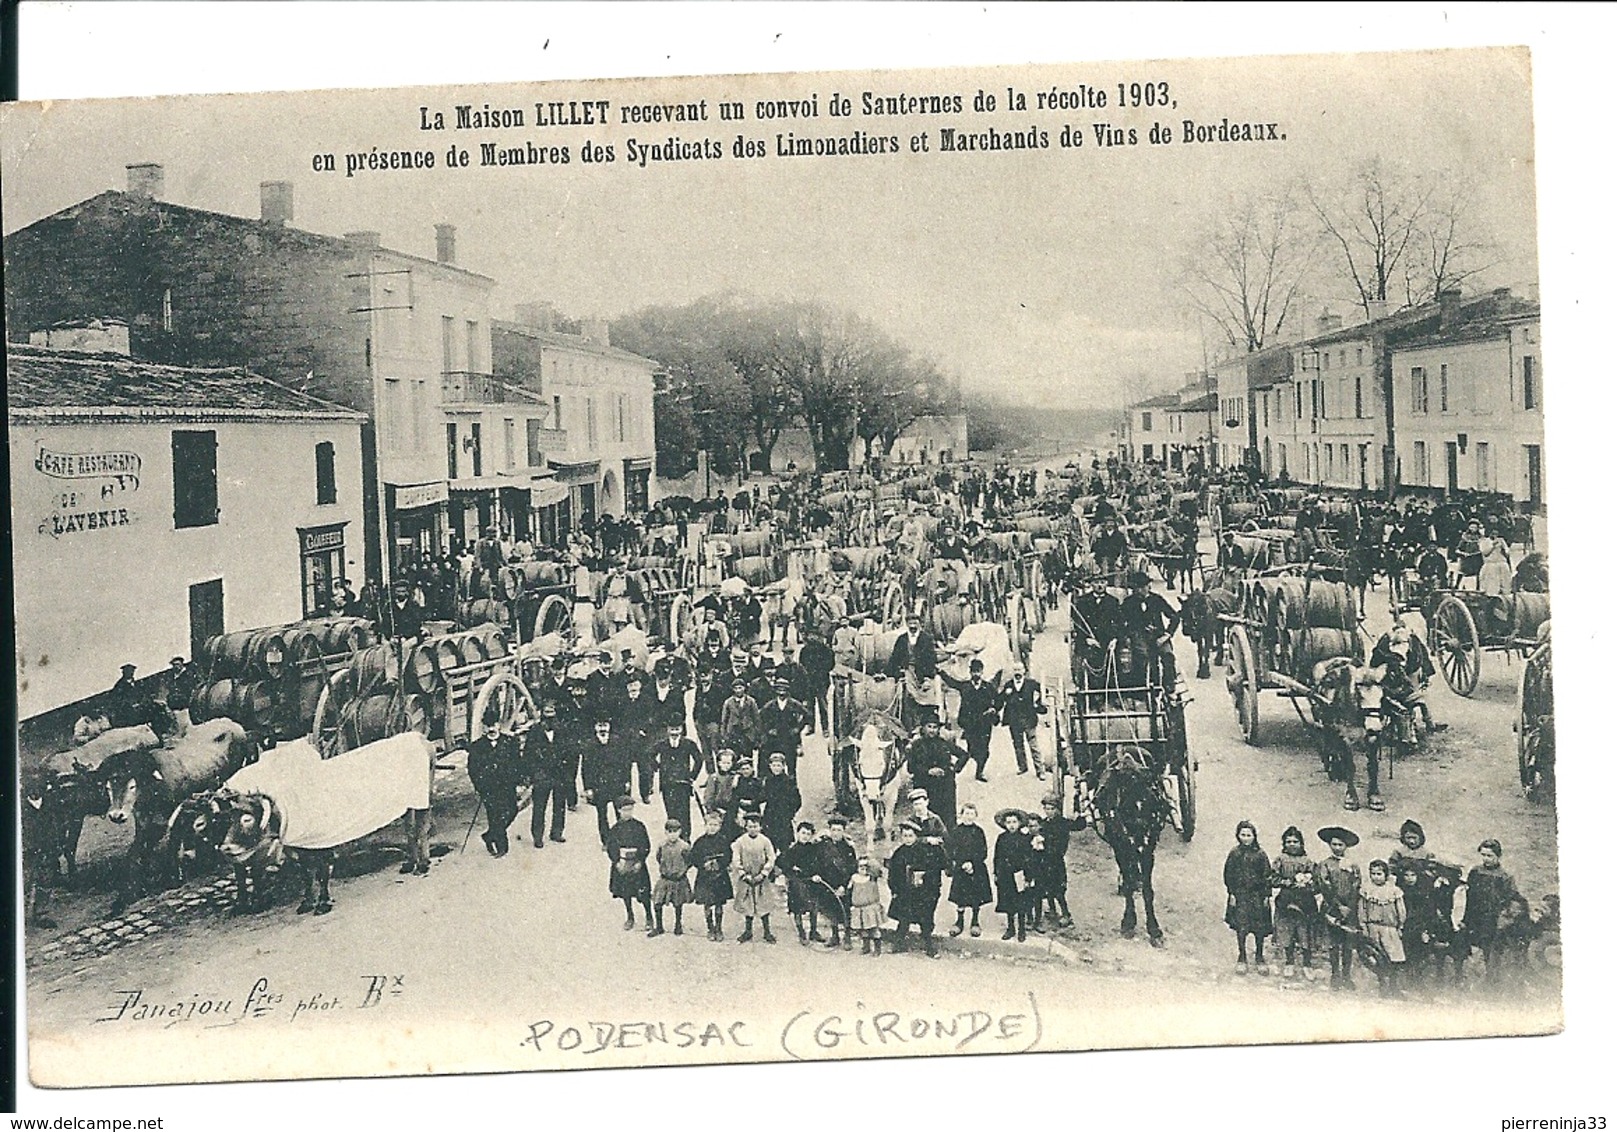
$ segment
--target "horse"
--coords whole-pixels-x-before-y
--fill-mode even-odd
[[[1124,938],[1133,939],[1137,930],[1136,893],[1143,899],[1147,935],[1153,948],[1164,946],[1164,934],[1155,914],[1153,881],[1154,855],[1162,831],[1171,819],[1171,807],[1163,791],[1161,770],[1147,751],[1135,746],[1109,748],[1097,759],[1095,787],[1092,794],[1097,834],[1112,848],[1121,879],[1120,889],[1126,903],[1119,930]]]
[[[909,736],[904,727],[888,713],[870,712],[865,718],[854,739],[839,751],[839,757],[857,782],[851,784],[863,815],[868,846],[886,838],[886,827],[894,817],[905,773],[905,750]]]

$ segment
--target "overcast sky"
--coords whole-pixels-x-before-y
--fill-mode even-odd
[[[377,228],[388,246],[431,256],[434,222],[457,224],[460,264],[498,279],[494,315],[507,318],[517,302],[548,298],[568,314],[617,316],[649,303],[676,303],[717,291],[820,300],[859,311],[975,388],[995,387],[1016,400],[1045,405],[1114,405],[1170,386],[1201,363],[1204,337],[1173,286],[1182,249],[1205,217],[1245,193],[1302,177],[1330,187],[1371,157],[1419,171],[1460,168],[1477,183],[1477,223],[1499,248],[1487,285],[1535,284],[1532,121],[1525,53],[1476,50],[1431,53],[802,76],[768,79],[770,97],[820,96],[820,119],[791,127],[752,119],[761,88],[728,78],[268,95],[7,106],[0,121],[6,232],[108,188],[123,188],[128,162],[162,163],[169,201],[256,216],[260,180],[294,181],[296,226],[330,234]],[[460,101],[531,108],[535,98],[609,98],[615,106],[706,97],[713,120],[705,126],[621,126],[600,129],[421,132],[418,106],[450,109]],[[930,154],[733,161],[728,148],[738,131],[767,142],[786,129],[811,135],[890,134],[930,133]],[[997,95],[1002,109],[992,115],[830,118],[829,92],[960,93],[969,105],[979,87]],[[571,144],[569,166],[448,171],[440,159],[447,145],[531,140]],[[1029,154],[939,154],[939,126],[1048,130],[1050,149]],[[625,167],[625,140],[660,141],[668,137],[722,139],[726,158],[642,170]],[[1114,105],[1104,110],[1005,114],[1007,83],[1027,93],[1083,83],[1108,91]],[[1285,143],[1185,146],[1177,137],[1182,119],[1279,121]],[[435,171],[343,174],[344,153],[429,145],[440,155]],[[1177,107],[1157,113],[1116,109],[1117,81],[1166,80]],[[1100,120],[1140,130],[1138,147],[1099,149],[1089,127]],[[615,144],[619,161],[607,168],[580,163],[577,149],[586,136]],[[746,102],[747,122],[717,122],[716,100],[725,94]],[[1327,304],[1349,314],[1346,291],[1320,285],[1307,313]],[[1153,119],[1173,123],[1174,144],[1149,147],[1143,134]],[[1062,149],[1058,133],[1069,122],[1086,130],[1082,149]],[[337,174],[311,172],[315,152],[336,153]]]

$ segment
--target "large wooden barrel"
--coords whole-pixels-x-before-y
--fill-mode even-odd
[[[486,644],[481,635],[471,632],[465,632],[455,635],[465,665],[479,664],[488,659]]]
[[[326,686],[326,680],[320,673],[303,678],[299,681],[296,691],[296,730],[301,734],[307,734],[312,731],[314,718],[320,697]]]
[[[474,626],[492,622],[503,624],[507,618],[507,608],[504,603],[488,598],[480,598],[467,604],[464,624]]]
[[[1331,628],[1299,628],[1290,630],[1284,666],[1295,679],[1306,682],[1310,680],[1316,664],[1338,657],[1351,657],[1356,663],[1363,660],[1358,632]]]
[[[232,698],[231,709],[225,714],[249,730],[268,728],[273,724],[275,701],[265,683],[257,681],[235,683]]]
[[[385,693],[367,696],[355,706],[355,720],[361,746],[387,737],[392,732],[397,721],[396,703],[393,695]]]
[[[854,635],[855,667],[866,672],[884,667],[890,658],[897,640],[903,630],[881,630],[874,633],[858,633]]]
[[[240,677],[245,674],[250,666],[254,639],[258,630],[248,630],[229,633],[213,639],[214,651],[214,663],[209,672],[215,680]]]
[[[476,627],[469,632],[468,636],[475,636],[481,643],[485,657],[489,659],[499,659],[511,654],[502,626],[492,623],[486,623]]]
[[[728,537],[739,556],[746,557],[764,556],[770,553],[773,534],[768,528],[740,531]]]
[[[368,691],[397,684],[400,678],[400,657],[391,643],[369,647],[355,654],[352,666],[355,672],[355,686]]]
[[[935,637],[940,644],[954,641],[967,624],[974,618],[974,611],[968,606],[955,600],[933,606],[930,627]]]
[[[901,681],[890,679],[884,676],[866,676],[866,678],[846,681],[846,693],[843,701],[846,709],[845,718],[850,722],[868,711],[878,711],[896,715],[899,709]]]
[[[1270,618],[1272,624],[1289,629],[1309,628],[1347,630],[1355,629],[1358,625],[1356,603],[1351,590],[1345,583],[1295,578],[1273,579],[1270,587],[1271,593]]]
[[[446,671],[459,667],[464,663],[459,634],[450,634],[430,641],[425,647],[429,647],[434,651],[440,671]]]
[[[437,641],[431,641],[413,648],[407,653],[404,664],[405,686],[414,692],[432,695],[438,692],[442,686],[441,655]]]
[[[1014,521],[1018,530],[1032,537],[1051,537],[1055,531],[1052,522],[1047,516],[1021,516]]]
[[[226,679],[217,681],[207,687],[205,702],[206,719],[220,718],[231,715],[235,700],[237,681]]]
[[[777,558],[769,555],[746,555],[737,559],[734,564],[734,574],[754,586],[763,586],[779,580],[782,575]]]

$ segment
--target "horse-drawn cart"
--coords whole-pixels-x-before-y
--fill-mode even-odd
[[[1183,707],[1164,680],[1161,661],[1128,642],[1112,642],[1099,672],[1079,658],[1073,659],[1071,687],[1058,681],[1054,722],[1057,796],[1066,801],[1068,778],[1076,779],[1075,809],[1091,823],[1099,775],[1117,753],[1127,748],[1145,752],[1160,775],[1162,789],[1174,827],[1186,843],[1192,839],[1196,824],[1196,763],[1189,755]]]
[[[312,738],[326,757],[412,729],[440,743],[444,752],[463,748],[484,733],[485,721],[497,714],[505,731],[538,717],[536,707],[522,677],[521,665],[499,626],[485,625],[475,629],[428,638],[413,646],[392,640],[355,652],[348,664],[331,675],[314,714]]]
[[[1244,579],[1240,610],[1218,616],[1226,628],[1226,681],[1246,743],[1257,745],[1259,732],[1259,691],[1276,690],[1291,703],[1304,723],[1313,723],[1302,705],[1313,701],[1315,668],[1322,663],[1342,656],[1362,665],[1365,651],[1354,592],[1344,583],[1295,573]]]
[[[1537,645],[1540,627],[1548,622],[1550,614],[1548,594],[1532,592],[1493,595],[1473,590],[1436,589],[1423,593],[1420,606],[1427,629],[1427,644],[1435,663],[1450,688],[1459,695],[1469,697],[1475,691],[1480,675],[1480,660],[1482,652],[1501,652],[1526,658]]]

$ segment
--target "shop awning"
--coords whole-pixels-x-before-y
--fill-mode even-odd
[[[393,505],[396,511],[436,505],[448,500],[448,487],[445,481],[431,481],[426,483],[406,484],[387,484],[393,494]]]
[[[577,482],[595,477],[599,469],[600,461],[596,459],[577,461],[568,461],[552,459],[548,461],[550,467],[560,479],[569,482]]]
[[[632,472],[650,471],[652,467],[652,460],[649,456],[639,458],[624,458],[623,463],[625,473]]]
[[[553,506],[567,500],[570,494],[568,486],[553,479],[536,481],[532,484],[530,498],[532,507],[539,508]]]
[[[495,475],[477,476],[450,480],[448,486],[451,493],[471,493],[492,491],[502,487],[525,486],[512,482],[511,478]]]

